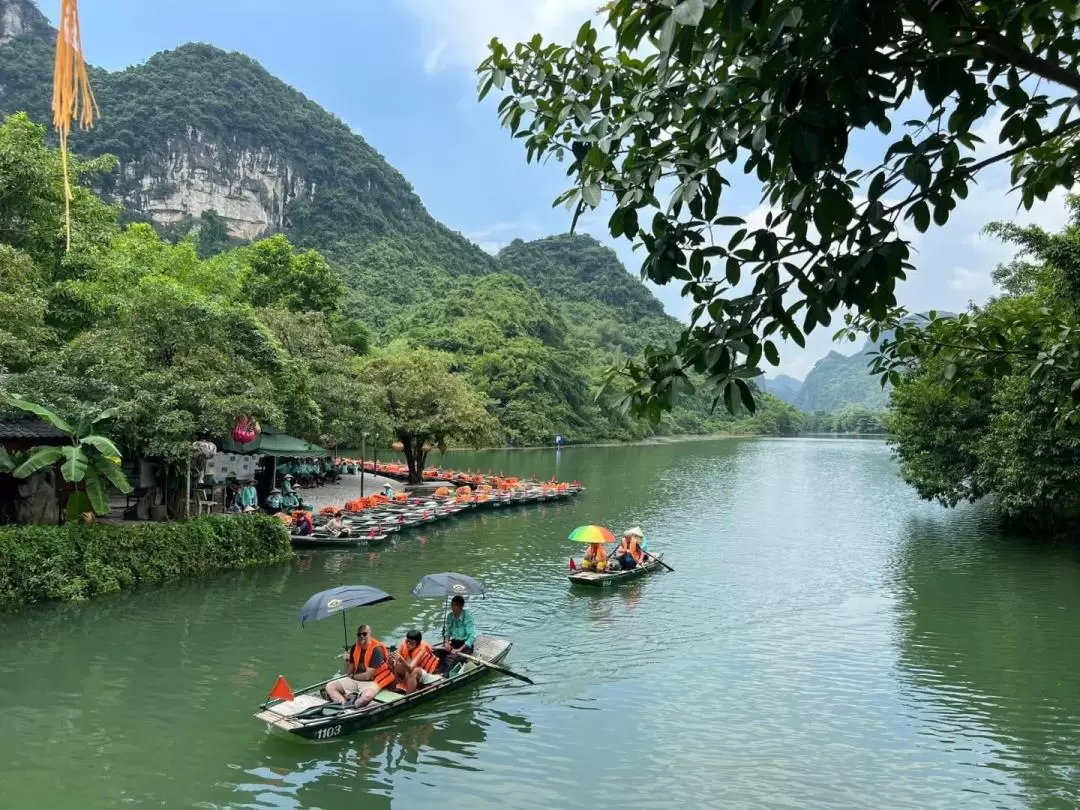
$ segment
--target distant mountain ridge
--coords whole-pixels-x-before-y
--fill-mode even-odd
[[[786,374],[780,374],[775,377],[763,377],[757,380],[759,387],[763,390],[790,404],[793,404],[803,383],[799,380]]]

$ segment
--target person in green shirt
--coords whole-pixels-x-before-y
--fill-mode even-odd
[[[282,505],[282,498],[280,489],[274,487],[271,491],[265,502],[265,507],[268,513],[275,514],[281,511]]]
[[[464,609],[465,599],[460,595],[455,595],[451,601],[451,611],[447,614],[443,642],[443,649],[435,652],[441,658],[440,671],[444,674],[448,674],[462,659],[456,654],[459,652],[472,655],[477,635],[476,623],[472,613]]]
[[[246,485],[240,491],[239,503],[243,511],[256,510],[258,505],[258,499],[255,479],[250,479]]]

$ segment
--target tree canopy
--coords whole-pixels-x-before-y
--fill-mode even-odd
[[[903,475],[922,496],[950,506],[989,495],[1003,516],[1040,531],[1054,532],[1071,526],[1080,516],[1080,433],[1074,422],[1076,383],[1075,348],[1059,349],[1077,325],[1080,300],[1080,200],[1070,198],[1072,220],[1062,233],[1052,234],[1037,227],[995,223],[988,230],[1021,248],[1017,257],[994,274],[1004,294],[955,317],[935,317],[901,327],[875,360],[876,369],[894,382],[891,425]]]
[[[453,442],[475,447],[502,442],[502,432],[497,421],[486,411],[484,400],[469,389],[463,380],[449,371],[450,357],[429,350],[404,349],[390,351],[374,357],[365,364],[361,377],[367,389],[367,404],[382,436],[395,436],[407,460],[410,483],[420,483],[428,452],[436,447],[443,451]]]
[[[121,228],[118,208],[106,205],[83,187],[76,188],[72,250],[64,252],[63,180],[56,151],[46,145],[43,129],[19,114],[0,124],[0,177],[13,192],[0,198],[0,368],[5,372],[4,387],[74,420],[88,409],[109,410],[111,435],[126,452],[177,465],[187,458],[191,440],[226,437],[240,414],[256,418],[315,441],[358,443],[363,410],[354,407],[359,394],[357,347],[366,348],[362,326],[337,313],[342,283],[319,254],[295,249],[283,235],[203,259],[194,233],[172,245],[143,222]],[[112,165],[106,158],[88,164],[75,159],[76,170],[83,179]]]
[[[1014,3],[1001,0],[884,3],[841,0],[613,0],[605,6],[607,31],[586,21],[572,44],[549,43],[539,36],[513,46],[492,39],[489,57],[479,66],[481,99],[494,89],[505,94],[499,105],[500,120],[523,145],[528,161],[554,156],[565,161],[574,186],[559,197],[579,214],[613,197],[609,232],[645,247],[642,275],[661,285],[677,280],[694,304],[693,319],[674,347],[651,351],[645,362],[625,361],[631,405],[657,420],[699,372],[733,411],[738,401],[753,406],[750,382],[764,361],[779,365],[778,335],[803,345],[805,335],[846,309],[884,320],[896,305],[896,286],[911,269],[909,243],[898,227],[906,219],[919,231],[944,224],[986,168],[1009,161],[1020,200],[1027,207],[1074,180],[1080,119],[1074,102],[1080,86],[1077,2]],[[722,206],[724,190],[740,172],[759,184],[768,211],[763,223],[751,223]],[[873,160],[859,164],[849,145],[860,132],[874,130],[892,139]],[[986,158],[976,157],[979,127],[999,114],[1002,122],[999,141]]]

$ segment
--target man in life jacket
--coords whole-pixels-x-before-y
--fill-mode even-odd
[[[394,684],[395,679],[389,665],[389,658],[386,647],[382,642],[374,638],[368,625],[361,625],[357,630],[357,642],[345,652],[345,676],[334,680],[326,685],[326,692],[331,701],[343,705],[352,700],[353,708],[360,708],[371,702],[380,689],[386,688]]]
[[[439,666],[439,660],[428,643],[422,640],[421,631],[413,629],[408,632],[405,638],[391,656],[391,668],[395,676],[398,689],[406,694],[410,694],[422,685],[432,682],[438,678],[431,677]]]

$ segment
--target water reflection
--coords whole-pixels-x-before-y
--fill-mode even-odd
[[[228,806],[251,808],[319,808],[335,796],[363,796],[363,807],[389,807],[395,799],[403,806],[412,806],[409,798],[422,784],[419,773],[432,766],[460,771],[478,771],[476,761],[492,727],[527,735],[533,729],[529,718],[494,708],[494,697],[482,697],[483,686],[472,686],[446,698],[428,711],[420,709],[390,722],[387,726],[343,739],[314,743],[267,733],[259,764],[241,769],[249,780],[229,778],[236,793],[249,795]]]
[[[977,510],[968,510],[955,520],[920,518],[908,521],[908,532],[896,556],[899,609],[896,616],[901,632],[899,666],[912,687],[906,699],[913,708],[928,703],[934,708],[925,733],[966,760],[985,767],[986,792],[998,791],[1005,779],[1014,778],[1031,808],[1080,807],[1080,649],[1076,644],[1076,617],[1080,615],[1079,564],[1077,549],[995,535]]]

